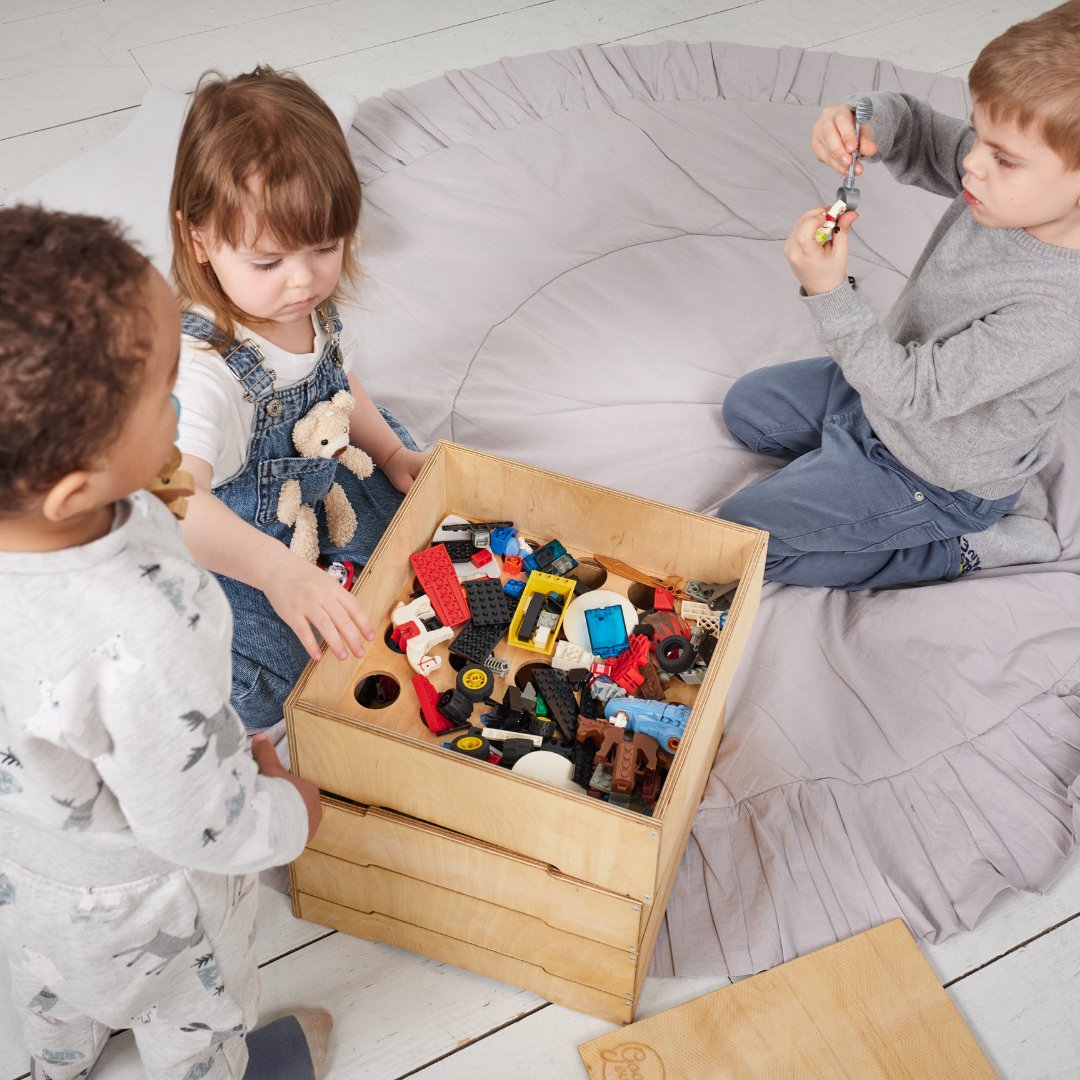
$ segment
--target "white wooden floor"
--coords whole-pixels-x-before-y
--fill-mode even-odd
[[[0,199],[60,163],[122,130],[151,82],[187,91],[207,66],[233,73],[263,62],[296,69],[320,90],[364,96],[505,56],[592,42],[718,39],[765,46],[790,45],[881,57],[914,68],[964,75],[982,44],[1012,23],[1052,6],[1043,0],[663,0],[0,0]],[[263,887],[259,942],[267,1018],[298,1004],[326,1006],[336,1014],[329,1080],[379,1080],[415,1075],[433,1080],[564,1080],[586,1076],[575,1046],[610,1029],[610,1025],[544,1002],[532,994],[385,946],[361,941],[292,919],[285,896]],[[974,930],[925,952],[1001,1076],[1013,1080],[1077,1080],[1080,1076],[1080,860],[1076,857],[1047,896],[1000,896]],[[639,1015],[646,1015],[716,988],[722,980],[647,980]],[[94,1076],[103,1080],[133,1080],[141,1075],[130,1034],[114,1036]],[[26,1064],[7,1006],[0,1006],[0,1080],[25,1076]]]

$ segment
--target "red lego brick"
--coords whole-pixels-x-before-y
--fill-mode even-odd
[[[410,560],[422,588],[429,598],[436,614],[444,626],[454,627],[470,618],[471,612],[447,550],[443,544],[437,544],[432,547],[411,555]]]
[[[645,635],[631,634],[629,640],[629,648],[617,657],[610,678],[630,694],[644,682],[644,676],[639,669],[649,661],[650,641]]]
[[[654,589],[654,597],[653,606],[655,610],[666,611],[674,611],[674,597],[671,591],[665,588],[659,586]]]
[[[487,549],[481,549],[470,555],[470,562],[478,568],[486,565],[492,561],[493,557],[492,552]]]
[[[459,727],[445,717],[438,708],[438,691],[426,676],[416,673],[412,678],[412,684],[420,705],[423,718],[426,725],[433,733],[438,734],[457,729]]]

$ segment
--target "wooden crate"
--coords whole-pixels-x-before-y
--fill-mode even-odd
[[[367,939],[384,941],[527,988],[553,1001],[617,1022],[630,1022],[678,865],[721,737],[725,696],[758,608],[767,534],[440,441],[360,578],[355,591],[375,623],[378,637],[362,661],[340,661],[328,654],[305,670],[285,705],[292,766],[324,791],[325,817],[315,841],[290,868],[294,914]],[[450,512],[479,521],[511,520],[524,535],[543,541],[556,537],[581,561],[581,575],[595,584],[605,573],[591,558],[603,554],[655,575],[740,583],[707,673],[699,688],[673,682],[680,692],[668,696],[694,705],[686,732],[652,816],[644,816],[451,753],[421,722],[406,659],[385,644],[391,608],[413,592],[410,555],[429,546],[436,526]],[[402,686],[398,700],[380,709],[359,704],[354,693],[366,678],[384,672]],[[512,663],[509,678],[544,658],[502,642],[495,652]],[[634,598],[643,588],[609,573],[601,586]],[[452,686],[456,673],[445,660],[431,680],[441,690]]]

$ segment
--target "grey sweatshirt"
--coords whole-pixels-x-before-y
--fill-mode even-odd
[[[878,436],[903,464],[930,483],[948,490],[963,489],[993,500],[1018,491],[1051,457],[1068,395],[1080,373],[1080,251],[1042,243],[1020,228],[989,228],[975,223],[961,194],[962,162],[975,137],[965,121],[935,112],[925,103],[907,95],[873,92],[873,132],[881,158],[896,179],[955,198],[936,227],[888,317],[882,321],[847,284],[806,300],[820,340],[862,398],[865,414]],[[866,206],[865,214],[889,210]]]
[[[230,706],[232,617],[228,604],[214,577],[193,563],[173,518],[157,498],[139,493],[118,504],[116,525],[106,536],[82,547],[43,553],[0,552],[0,852],[52,879],[74,884],[120,882],[169,871],[178,866],[232,875],[255,871],[295,859],[306,843],[307,813],[301,796],[288,781],[259,775],[245,743],[241,721]]]

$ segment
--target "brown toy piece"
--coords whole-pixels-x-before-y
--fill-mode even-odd
[[[660,679],[659,669],[651,657],[648,662],[639,669],[644,680],[632,695],[644,699],[660,701],[666,700],[666,692],[663,684]]]
[[[625,728],[612,724],[607,720],[579,717],[577,736],[578,742],[590,742],[598,747],[594,760],[594,765],[610,763],[612,794],[629,799],[638,780],[658,772],[658,744],[652,737],[639,732],[629,733]]]
[[[192,474],[179,469],[182,458],[181,451],[174,445],[168,459],[159,471],[154,480],[147,488],[150,493],[161,499],[177,519],[181,520],[186,516],[187,500],[194,495],[195,489]]]
[[[355,401],[347,391],[337,391],[330,400],[316,403],[293,427],[292,438],[297,450],[302,457],[335,459],[360,479],[369,477],[375,468],[372,460],[365,452],[350,444],[349,417]],[[318,525],[314,508],[303,503],[299,480],[289,479],[282,485],[278,500],[277,519],[284,524],[295,526],[289,549],[312,563],[319,558]],[[335,482],[331,485],[324,502],[330,539],[338,547],[344,546],[353,538],[357,524],[355,514],[343,488]]]

